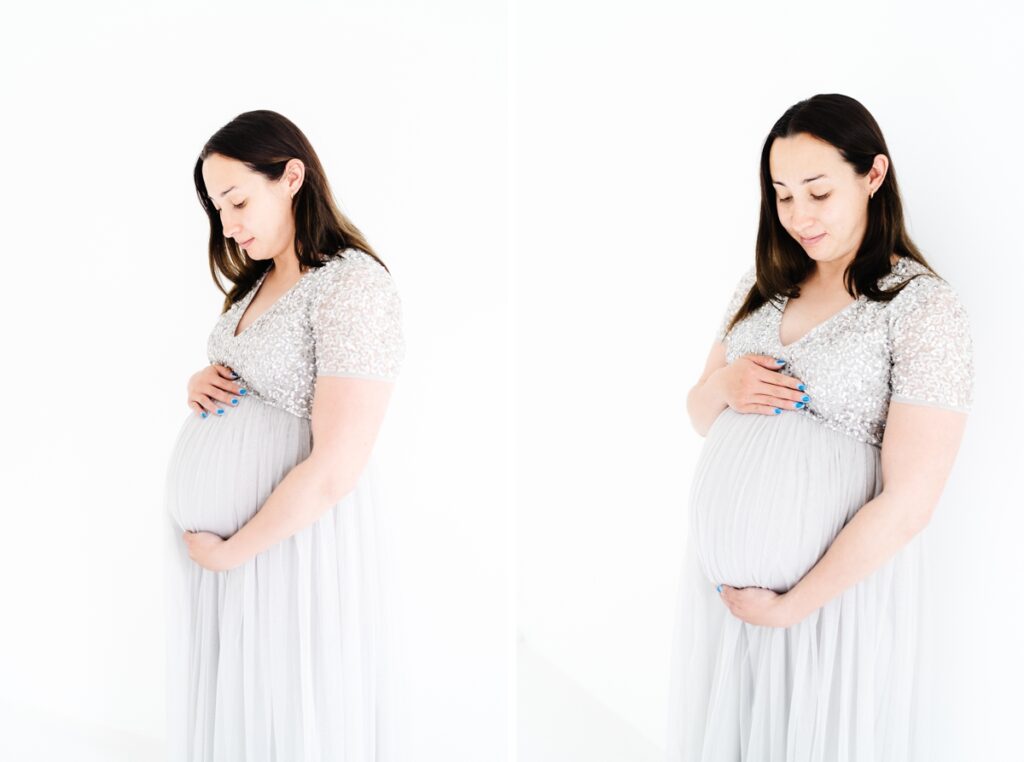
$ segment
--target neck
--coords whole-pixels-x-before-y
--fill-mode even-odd
[[[855,252],[834,260],[822,262],[816,262],[815,267],[809,280],[817,281],[820,285],[843,288],[843,276],[847,267],[854,259],[856,252]]]
[[[279,279],[286,281],[294,280],[300,277],[302,273],[297,257],[293,251],[287,251],[273,258],[272,275],[276,281]]]

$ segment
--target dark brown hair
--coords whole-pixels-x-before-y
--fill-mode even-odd
[[[855,256],[844,274],[844,284],[850,296],[862,295],[873,301],[890,301],[916,276],[889,290],[880,290],[876,281],[892,271],[891,254],[912,259],[937,276],[907,233],[894,164],[879,126],[868,110],[857,100],[841,94],[819,94],[791,106],[772,127],[763,145],[760,164],[761,205],[755,255],[756,280],[745,300],[727,326],[727,330],[766,303],[780,296],[799,297],[799,285],[814,268],[813,261],[782,225],[777,215],[776,194],[770,173],[770,149],[776,138],[806,133],[834,146],[859,175],[867,175],[877,154],[884,154],[889,160],[888,172],[868,203],[868,217],[865,235]]]
[[[301,269],[319,267],[345,249],[356,248],[371,256],[387,269],[360,232],[338,207],[320,161],[310,142],[298,127],[284,116],[269,110],[256,110],[240,114],[217,131],[204,145],[194,166],[194,181],[197,194],[210,222],[209,261],[211,274],[219,290],[225,294],[224,311],[245,294],[271,265],[269,261],[252,260],[233,240],[225,238],[219,214],[210,199],[202,174],[203,162],[214,153],[243,162],[250,169],[275,182],[281,177],[289,160],[297,157],[305,166],[303,183],[291,201],[295,219],[295,250]],[[226,291],[217,274],[222,274],[234,286]]]

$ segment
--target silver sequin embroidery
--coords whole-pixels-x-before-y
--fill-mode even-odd
[[[266,272],[247,293],[219,317],[208,338],[207,351],[209,361],[233,368],[251,395],[303,418],[311,418],[314,387],[316,376],[347,376],[393,380],[397,377],[405,354],[400,297],[389,272],[367,253],[350,248],[321,267],[310,270],[235,337],[234,330],[265,277]]]
[[[974,375],[972,343],[967,312],[952,287],[913,260],[902,256],[889,274],[878,280],[884,290],[922,272],[890,302],[874,302],[862,296],[785,347],[780,340],[781,316],[788,298],[776,297],[736,324],[726,336],[725,328],[755,282],[755,267],[750,267],[739,280],[714,339],[725,342],[727,363],[747,354],[764,354],[788,361],[779,372],[802,380],[811,399],[806,408],[782,413],[810,415],[830,427],[869,444],[881,446],[890,401],[938,406],[968,413],[972,404]]]

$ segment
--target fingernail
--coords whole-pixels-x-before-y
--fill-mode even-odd
[[[780,365],[785,364],[785,360],[780,359],[776,359],[776,363]]]
[[[239,374],[235,373],[237,372],[232,371],[232,378],[235,379],[239,378]]]
[[[232,405],[236,405],[238,404],[238,400],[237,398],[233,398],[231,402]]]
[[[811,398],[807,395],[805,395],[802,397],[802,401],[805,402],[809,401],[810,399]]]
[[[239,390],[239,394],[242,395],[243,395],[247,394],[247,389],[245,388],[240,388]]]
[[[794,404],[795,408],[802,408],[804,407],[804,403],[802,402],[795,402]]]
[[[222,415],[224,413],[224,409],[220,408],[216,411],[218,415]]]
[[[201,412],[201,416],[202,418],[206,418],[208,415],[207,410],[206,412],[205,410]]]
[[[721,593],[722,591],[722,586],[723,585],[719,584],[716,589],[718,593]]]
[[[775,414],[779,414],[782,412],[780,408],[775,408],[774,411]]]
[[[799,391],[805,391],[805,385],[803,384],[799,384],[797,388],[798,388]]]

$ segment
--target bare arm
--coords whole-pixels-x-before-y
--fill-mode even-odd
[[[227,554],[233,566],[238,565],[311,524],[353,489],[369,458],[383,420],[394,384],[388,381],[346,377],[319,376],[316,381],[311,424],[313,447],[308,458],[296,465],[277,486],[257,513],[227,541]]]
[[[709,352],[702,375],[687,394],[687,409],[692,426],[701,437],[706,436],[708,430],[715,419],[727,405],[719,385],[709,380],[718,369],[726,367],[726,349],[723,343],[715,342]]]
[[[876,570],[891,558],[927,524],[941,495],[959,448],[968,414],[929,406],[894,402],[890,404],[881,453],[883,488],[879,495],[864,505],[845,526],[819,561],[785,596],[793,614],[792,621],[798,622]]]

